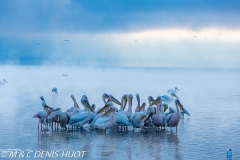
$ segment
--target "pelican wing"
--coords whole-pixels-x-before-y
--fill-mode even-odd
[[[171,97],[167,95],[164,95],[162,96],[163,100],[168,101],[169,101],[173,99]]]
[[[87,116],[88,116],[89,112],[83,112],[76,114],[71,117],[69,123],[70,124],[74,124],[84,120]]]
[[[96,127],[99,126],[103,125],[105,123],[110,120],[111,120],[111,117],[113,116],[107,116],[109,117],[104,117],[98,118],[96,122],[94,124]]]
[[[169,122],[173,116],[174,114],[173,112],[171,115],[170,113],[167,117],[167,123],[169,123]]]
[[[115,113],[114,114],[114,115],[116,123],[118,123],[126,125],[130,125],[127,117],[125,114]]]
[[[190,113],[186,110],[188,109],[183,108],[184,110],[183,111],[186,115],[187,113],[189,117],[190,115]]]

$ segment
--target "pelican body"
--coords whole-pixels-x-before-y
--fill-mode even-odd
[[[178,99],[176,99],[175,102],[176,109],[176,113],[172,113],[167,116],[167,123],[170,128],[172,127],[176,127],[176,132],[177,134],[177,129],[180,118],[180,113],[179,106],[183,111],[183,107],[182,105]]]

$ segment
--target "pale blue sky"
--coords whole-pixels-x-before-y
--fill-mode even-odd
[[[227,68],[240,68],[240,1],[235,0],[231,1],[223,0],[201,0],[165,0],[161,1],[157,0],[118,0],[114,1],[108,0],[90,0],[86,1],[58,0],[23,0],[19,1],[9,0],[0,0],[0,64],[36,64],[77,65],[99,65],[107,66],[111,65],[151,67],[204,67]]]

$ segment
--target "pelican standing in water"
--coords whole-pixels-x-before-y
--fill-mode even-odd
[[[43,96],[40,96],[41,101],[42,99],[42,105],[45,112],[46,110],[48,117],[52,112],[59,111],[61,112],[61,108],[53,109],[55,108],[50,107],[47,105]],[[58,116],[55,117],[54,116],[51,122],[52,124],[54,121],[55,125],[55,129],[56,127],[56,123],[58,123],[58,121],[58,119],[59,121]],[[53,126],[51,123],[50,125],[53,127]],[[57,124],[57,128],[58,126],[58,124]]]
[[[50,124],[53,128],[52,121],[53,123],[53,118],[56,117],[57,117],[58,120],[57,121],[60,125],[61,128],[67,129],[66,125],[70,122],[69,121],[70,118],[66,112],[56,111],[55,111],[51,113],[48,118],[50,122]]]
[[[38,130],[39,128],[39,124],[40,126],[41,131],[42,129],[42,124],[46,125],[46,120],[47,116],[48,116],[46,111],[40,111],[36,113],[33,117],[34,118],[39,118],[38,128],[37,126]]]
[[[115,109],[117,108],[113,107],[113,103],[111,102],[107,102],[103,108],[111,108],[106,112],[104,113],[102,117],[98,118],[96,122],[94,124],[96,128],[104,130],[103,131],[103,133],[106,133],[106,129],[109,128],[114,127],[112,126],[116,126],[116,121],[114,116],[114,112],[116,111]],[[106,116],[108,115],[110,114],[110,116]]]
[[[5,85],[3,84],[8,83],[4,78],[3,81],[0,81],[0,85]]]
[[[161,96],[158,96],[156,100],[152,103],[156,104],[157,102],[156,113],[157,114],[153,115],[152,120],[152,122],[154,126],[155,131],[157,131],[157,128],[161,127],[161,130],[163,126],[164,128],[166,124],[166,118],[165,114],[162,113],[164,112],[163,109],[162,100]]]
[[[180,118],[180,112],[179,108],[183,110],[184,110],[182,105],[178,99],[176,99],[175,102],[176,109],[176,113],[172,113],[167,116],[167,123],[169,126],[171,130],[171,127],[176,127],[176,132],[177,134],[177,129]]]
[[[142,133],[143,133],[144,127],[144,122],[150,115],[150,108],[148,108],[147,112],[136,112],[132,114],[130,118],[130,123],[131,121],[133,127],[133,131],[134,133],[134,128],[140,128],[142,129]]]
[[[105,107],[104,107],[97,111],[97,114],[92,121],[90,125],[90,127],[96,128],[95,127],[95,123],[98,119],[98,118],[102,117],[104,113],[108,111],[109,108],[107,107],[106,106],[107,103],[111,101],[117,104],[122,106],[122,104],[115,98],[111,95],[109,95],[105,93],[102,95],[102,99],[104,103]],[[113,107],[117,110],[117,108],[113,106],[113,103],[112,106]],[[107,98],[107,102],[106,100]]]
[[[171,94],[171,93],[175,93],[180,90],[176,87],[173,89],[169,89],[167,92]]]
[[[132,102],[133,96],[134,95],[130,94],[127,96],[128,104],[128,110],[123,112],[128,118],[129,120],[132,114]]]
[[[66,113],[67,111],[68,113],[68,114],[70,117],[80,112],[83,112],[82,108],[81,110],[77,102],[76,101],[76,100],[73,94],[72,93],[70,97],[72,98],[72,99],[74,103],[74,104],[71,108],[67,109]]]
[[[58,92],[56,87],[55,87],[52,89],[53,95],[58,95]]]
[[[86,109],[87,111],[79,113],[74,115],[70,118],[69,125],[76,126],[81,128],[91,120],[93,113],[93,109],[90,105],[88,100],[84,94],[81,99],[82,106],[83,105]]]

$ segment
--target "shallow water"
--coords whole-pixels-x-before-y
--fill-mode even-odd
[[[239,105],[240,99],[240,70],[200,69],[160,69],[138,68],[111,68],[67,67],[25,66],[0,66],[0,79],[6,79],[9,83],[0,86],[0,120],[1,124],[0,141],[0,152],[8,151],[8,154],[13,150],[17,149],[25,152],[31,151],[32,158],[36,151],[86,151],[83,157],[74,158],[60,157],[62,159],[146,159],[226,159],[226,152],[230,147],[233,151],[233,155],[232,159],[240,159],[240,138],[239,134],[240,130],[240,109]],[[114,133],[112,130],[108,130],[106,136],[99,130],[92,131],[86,127],[82,130],[68,130],[48,131],[45,133],[39,133],[37,129],[38,119],[31,118],[37,111],[42,110],[41,101],[39,97],[43,95],[48,105],[55,108],[59,107],[64,111],[74,105],[69,95],[74,94],[79,104],[82,95],[86,94],[91,104],[95,103],[97,107],[102,107],[103,103],[101,97],[103,93],[109,93],[119,100],[125,93],[134,95],[133,104],[133,111],[137,102],[134,94],[139,93],[142,102],[147,102],[147,98],[150,94],[155,98],[159,95],[167,94],[167,90],[176,86],[181,90],[177,94],[185,108],[191,113],[190,117],[186,116],[180,120],[177,135],[174,128],[172,133],[168,128],[160,132],[156,133],[152,130],[143,133],[130,131]],[[51,89],[57,86],[59,94],[57,98],[53,97]],[[26,157],[21,157],[9,158],[9,154],[5,159],[30,159]],[[67,72],[68,77],[61,77]],[[34,159],[44,159],[39,157]]]

